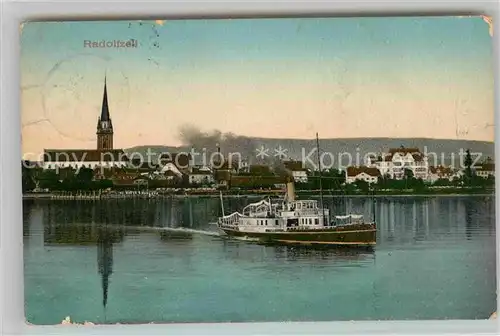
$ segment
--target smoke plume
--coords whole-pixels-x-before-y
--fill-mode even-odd
[[[213,130],[206,132],[196,126],[189,124],[187,124],[180,127],[178,137],[184,146],[191,147],[198,151],[204,150],[208,153],[216,152],[219,146],[221,151],[226,157],[230,153],[240,153],[243,160],[250,160],[255,156],[256,142],[251,138],[244,136],[237,135],[233,133],[224,133],[219,130]]]

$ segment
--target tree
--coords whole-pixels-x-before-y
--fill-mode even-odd
[[[463,181],[462,178],[456,176],[452,178],[451,184],[452,186],[459,187],[463,185]]]
[[[40,188],[46,188],[50,190],[59,190],[61,187],[59,180],[59,177],[55,169],[48,169],[47,170],[43,170],[39,175],[39,184]]]
[[[377,189],[388,189],[390,185],[391,179],[390,175],[388,174],[386,174],[379,177],[377,183]]]
[[[332,169],[330,170],[326,170],[322,172],[322,186],[324,190],[336,190],[341,189],[345,181],[345,173],[341,170]],[[319,187],[319,173],[318,176],[312,177],[318,180],[316,184],[317,184],[317,190]]]
[[[23,162],[22,163],[22,192],[24,193],[28,191],[32,191],[36,186],[36,184],[34,181],[34,177],[32,173],[32,169],[33,169],[30,165],[29,161],[25,161]]]
[[[93,180],[94,172],[91,168],[89,168],[81,167],[76,175],[76,178],[78,181],[88,185]]]
[[[414,174],[412,170],[410,169],[405,169],[404,172],[404,178],[407,179],[412,179],[414,178]]]
[[[492,175],[488,175],[487,179],[486,180],[486,186],[495,186],[495,177]]]
[[[450,186],[454,183],[447,178],[439,178],[432,184],[435,186]]]
[[[423,191],[426,187],[425,182],[420,178],[412,178],[411,181],[410,188],[411,188],[417,191]]]
[[[354,183],[357,188],[358,189],[364,192],[365,192],[369,191],[370,187],[369,183],[363,180],[356,180],[355,183]]]
[[[472,167],[473,162],[470,151],[468,148],[466,151],[465,161],[464,159],[465,173],[464,178],[467,185],[470,185],[471,183],[472,178],[473,174]]]

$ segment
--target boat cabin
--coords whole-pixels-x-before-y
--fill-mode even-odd
[[[300,213],[316,213],[316,215],[319,211],[318,202],[315,200],[303,200],[299,201],[296,201],[288,203],[288,210],[291,211],[296,211]]]

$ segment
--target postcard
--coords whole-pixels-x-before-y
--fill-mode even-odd
[[[496,310],[496,284],[494,114],[492,19],[479,16],[214,19],[24,22],[20,28],[21,50],[22,168],[25,312],[27,322],[38,325],[160,323],[488,319]]]

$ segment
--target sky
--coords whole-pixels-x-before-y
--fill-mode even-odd
[[[100,113],[104,82],[106,76],[110,113],[114,125],[114,148],[127,148],[139,145],[180,145],[179,130],[183,125],[191,125],[208,132],[215,129],[240,135],[274,138],[314,138],[317,131],[322,138],[387,137],[395,138],[415,137],[493,141],[494,99],[492,33],[491,21],[480,16],[472,17],[419,17],[243,19],[201,20],[28,22],[21,25],[21,108],[23,153],[39,153],[48,148],[95,148],[97,119]],[[121,48],[89,48],[85,41],[126,41],[137,40],[137,47]]]

